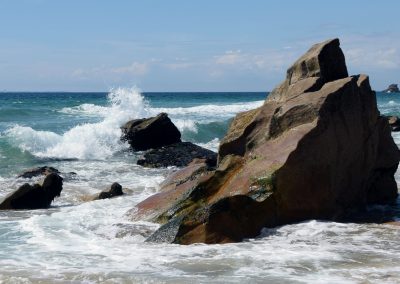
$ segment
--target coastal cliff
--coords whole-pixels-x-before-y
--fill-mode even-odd
[[[146,219],[164,224],[148,240],[156,242],[170,242],[182,244],[235,242],[257,236],[263,227],[270,227],[312,219],[341,220],[351,218],[352,213],[363,209],[370,204],[385,204],[394,202],[397,197],[397,185],[393,177],[400,159],[399,151],[391,136],[391,131],[387,120],[378,113],[375,94],[371,89],[367,75],[349,76],[338,38],[314,45],[288,69],[286,79],[272,91],[262,106],[254,110],[238,114],[233,121],[219,148],[217,168],[212,168],[203,161],[198,160],[169,177],[162,185],[160,192],[138,204],[130,213],[133,220]]]

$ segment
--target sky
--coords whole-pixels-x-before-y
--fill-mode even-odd
[[[140,1],[108,0],[0,0],[0,91],[105,91],[117,87],[137,87],[145,92],[158,91],[269,91],[284,79],[287,68],[314,43],[339,37],[350,74],[368,73],[373,89],[381,90],[391,83],[400,83],[400,0],[337,0],[333,1],[301,0],[242,0],[144,0]]]

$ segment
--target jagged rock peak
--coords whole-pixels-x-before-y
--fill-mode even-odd
[[[288,69],[285,81],[273,90],[269,96],[269,100],[284,100],[300,93],[319,90],[325,83],[348,77],[348,73],[343,52],[340,47],[339,39],[336,38],[315,44]]]

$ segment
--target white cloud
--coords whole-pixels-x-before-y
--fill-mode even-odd
[[[246,70],[249,71],[253,70],[259,72],[279,72],[283,74],[285,71],[295,59],[297,54],[295,50],[286,48],[283,48],[278,50],[270,49],[259,52],[242,52],[241,50],[231,51],[227,51],[221,55],[214,56],[214,61],[212,65],[213,69],[210,74],[218,74],[218,76],[222,75],[222,70],[229,72],[233,70],[242,71]]]
[[[149,70],[149,67],[147,63],[145,63],[133,62],[131,65],[119,67],[112,68],[110,71],[113,73],[120,74],[129,74],[138,76],[147,74]]]
[[[400,46],[400,38],[395,37],[388,35],[380,35],[378,36],[375,35],[371,36],[355,36],[342,38],[342,46],[346,59],[348,65],[353,67],[366,69],[365,73],[370,69],[388,70],[400,68],[400,49],[397,47]]]
[[[216,64],[227,65],[232,65],[241,62],[245,59],[246,55],[242,54],[240,49],[235,51],[226,51],[225,54],[217,56],[215,56],[215,60]]]
[[[75,78],[84,79],[100,77],[104,77],[103,78],[127,75],[132,76],[141,76],[146,75],[149,71],[149,64],[145,63],[133,62],[132,64],[125,66],[121,66],[113,67],[103,66],[88,68],[86,69],[82,68],[78,68],[72,71],[71,76]]]

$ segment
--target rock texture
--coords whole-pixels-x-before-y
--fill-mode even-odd
[[[272,91],[262,107],[240,114],[234,119],[226,136],[221,142],[216,170],[203,162],[196,161],[167,179],[161,187],[160,192],[137,205],[130,213],[133,219],[147,219],[164,224],[147,240],[157,242],[170,242],[182,244],[235,242],[258,235],[263,227],[269,227],[311,219],[343,220],[351,217],[354,211],[363,210],[367,204],[385,204],[394,202],[397,196],[397,185],[393,176],[398,166],[400,156],[399,151],[392,138],[389,124],[377,109],[375,93],[371,89],[367,75],[348,76],[344,57],[337,38],[315,45],[288,69],[285,81]]]
[[[212,166],[216,165],[217,158],[217,154],[207,149],[201,147],[190,142],[181,142],[159,148],[150,150],[145,153],[137,162],[137,164],[147,167],[152,167],[156,168],[174,166],[178,167],[182,167],[186,166],[190,163],[195,159],[204,159]]]
[[[399,93],[400,91],[397,84],[390,84],[387,89],[383,90],[383,92],[390,93]]]
[[[142,151],[157,148],[179,142],[181,141],[181,135],[179,131],[171,121],[166,113],[161,113],[155,117],[131,120],[121,127],[123,134],[122,139],[128,141],[134,151]]]
[[[0,204],[0,210],[27,209],[44,209],[50,207],[51,203],[55,197],[59,197],[62,190],[63,180],[58,174],[54,173],[50,173],[45,178],[42,185],[38,184],[31,185],[26,183],[19,188],[14,192],[7,196]]]

